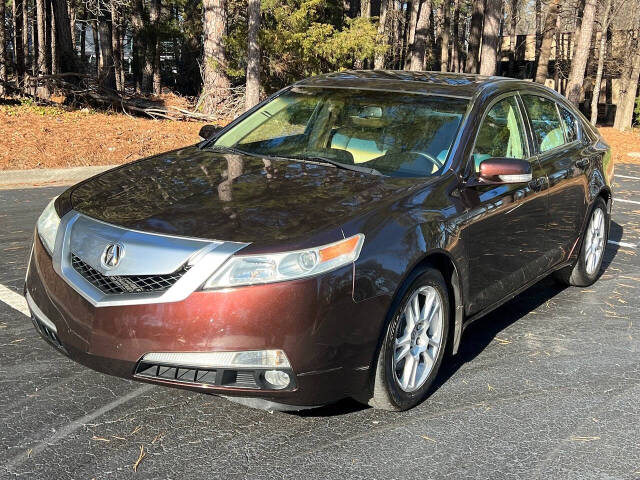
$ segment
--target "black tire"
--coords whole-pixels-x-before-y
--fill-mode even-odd
[[[586,226],[585,231],[582,236],[582,245],[577,259],[574,265],[565,268],[554,273],[554,278],[563,285],[585,287],[592,285],[599,277],[608,239],[610,218],[607,212],[607,207],[603,197],[598,197],[595,201]],[[605,227],[604,230],[604,244],[603,251],[598,261],[595,269],[589,272],[587,268],[587,232],[591,222],[599,209],[604,216]]]
[[[415,276],[399,302],[395,302],[389,317],[384,338],[376,362],[371,395],[367,403],[377,409],[400,411],[410,409],[425,400],[429,394],[430,387],[437,376],[448,345],[450,309],[448,290],[443,277],[439,271],[432,268],[428,268]],[[441,321],[442,325],[440,342],[440,346],[434,354],[435,359],[426,379],[422,385],[414,391],[408,392],[402,389],[395,372],[393,362],[396,338],[400,323],[404,327],[403,312],[412,295],[423,287],[433,287],[440,297],[442,313]]]

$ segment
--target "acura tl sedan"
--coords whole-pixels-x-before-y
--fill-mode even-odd
[[[425,400],[443,362],[457,353],[465,327],[551,273],[565,285],[588,286],[598,278],[608,235],[612,198],[613,164],[610,149],[594,127],[562,96],[538,84],[504,78],[422,72],[350,71],[312,77],[285,88],[223,128],[203,126],[201,143],[120,166],[69,188],[47,206],[38,220],[24,291],[37,331],[59,351],[93,370],[125,378],[230,397],[251,406],[293,410],[322,405],[347,397],[387,410],[406,410]]]

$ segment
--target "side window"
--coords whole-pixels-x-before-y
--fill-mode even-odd
[[[540,152],[544,152],[565,144],[564,131],[558,113],[555,102],[547,98],[534,95],[523,95],[522,97],[525,105]]]
[[[516,99],[512,96],[499,101],[493,105],[483,120],[478,132],[473,152],[473,156],[476,172],[479,171],[479,166],[482,161],[492,157],[503,157],[523,159],[527,156],[524,131]]]
[[[567,142],[568,143],[575,142],[578,138],[578,123],[576,117],[565,108],[559,105],[558,104],[558,108],[560,112],[561,118],[565,133]]]

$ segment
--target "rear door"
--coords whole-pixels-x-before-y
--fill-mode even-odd
[[[539,161],[544,173],[549,181],[548,197],[549,201],[549,213],[548,234],[546,238],[546,256],[550,267],[564,260],[571,251],[579,235],[586,212],[586,189],[588,185],[585,170],[589,165],[589,154],[580,140],[579,121],[567,108],[546,96],[530,93],[523,93],[521,97],[524,104]]]
[[[478,173],[481,161],[493,157],[507,157],[527,160],[531,163],[533,178],[530,182],[468,187],[464,189],[462,199],[468,209],[463,233],[469,261],[469,275],[468,314],[476,313],[492,305],[536,277],[544,270],[540,262],[543,251],[547,219],[546,178],[536,158],[531,152],[520,104],[515,92],[497,97],[486,109],[479,127],[470,159],[469,169]]]

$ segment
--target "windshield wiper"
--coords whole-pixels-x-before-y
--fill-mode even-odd
[[[382,176],[383,174],[379,171],[375,169],[368,167],[361,166],[353,164],[347,164],[328,158],[322,156],[312,155],[307,156],[301,155],[287,155],[287,158],[304,161],[310,161],[327,164],[331,165],[337,168],[375,175]]]
[[[382,176],[383,174],[379,171],[373,168],[342,163],[332,159],[316,155],[303,156],[305,155],[270,155],[247,151],[242,150],[235,147],[221,146],[215,146],[205,147],[208,150],[227,152],[237,154],[269,159],[289,160],[293,159],[294,160],[320,163],[330,165],[340,169],[355,171],[368,174]]]
[[[209,150],[226,152],[243,155],[256,156],[263,156],[254,153],[245,151],[234,147],[222,146],[213,145],[211,146],[205,146],[204,149]]]

